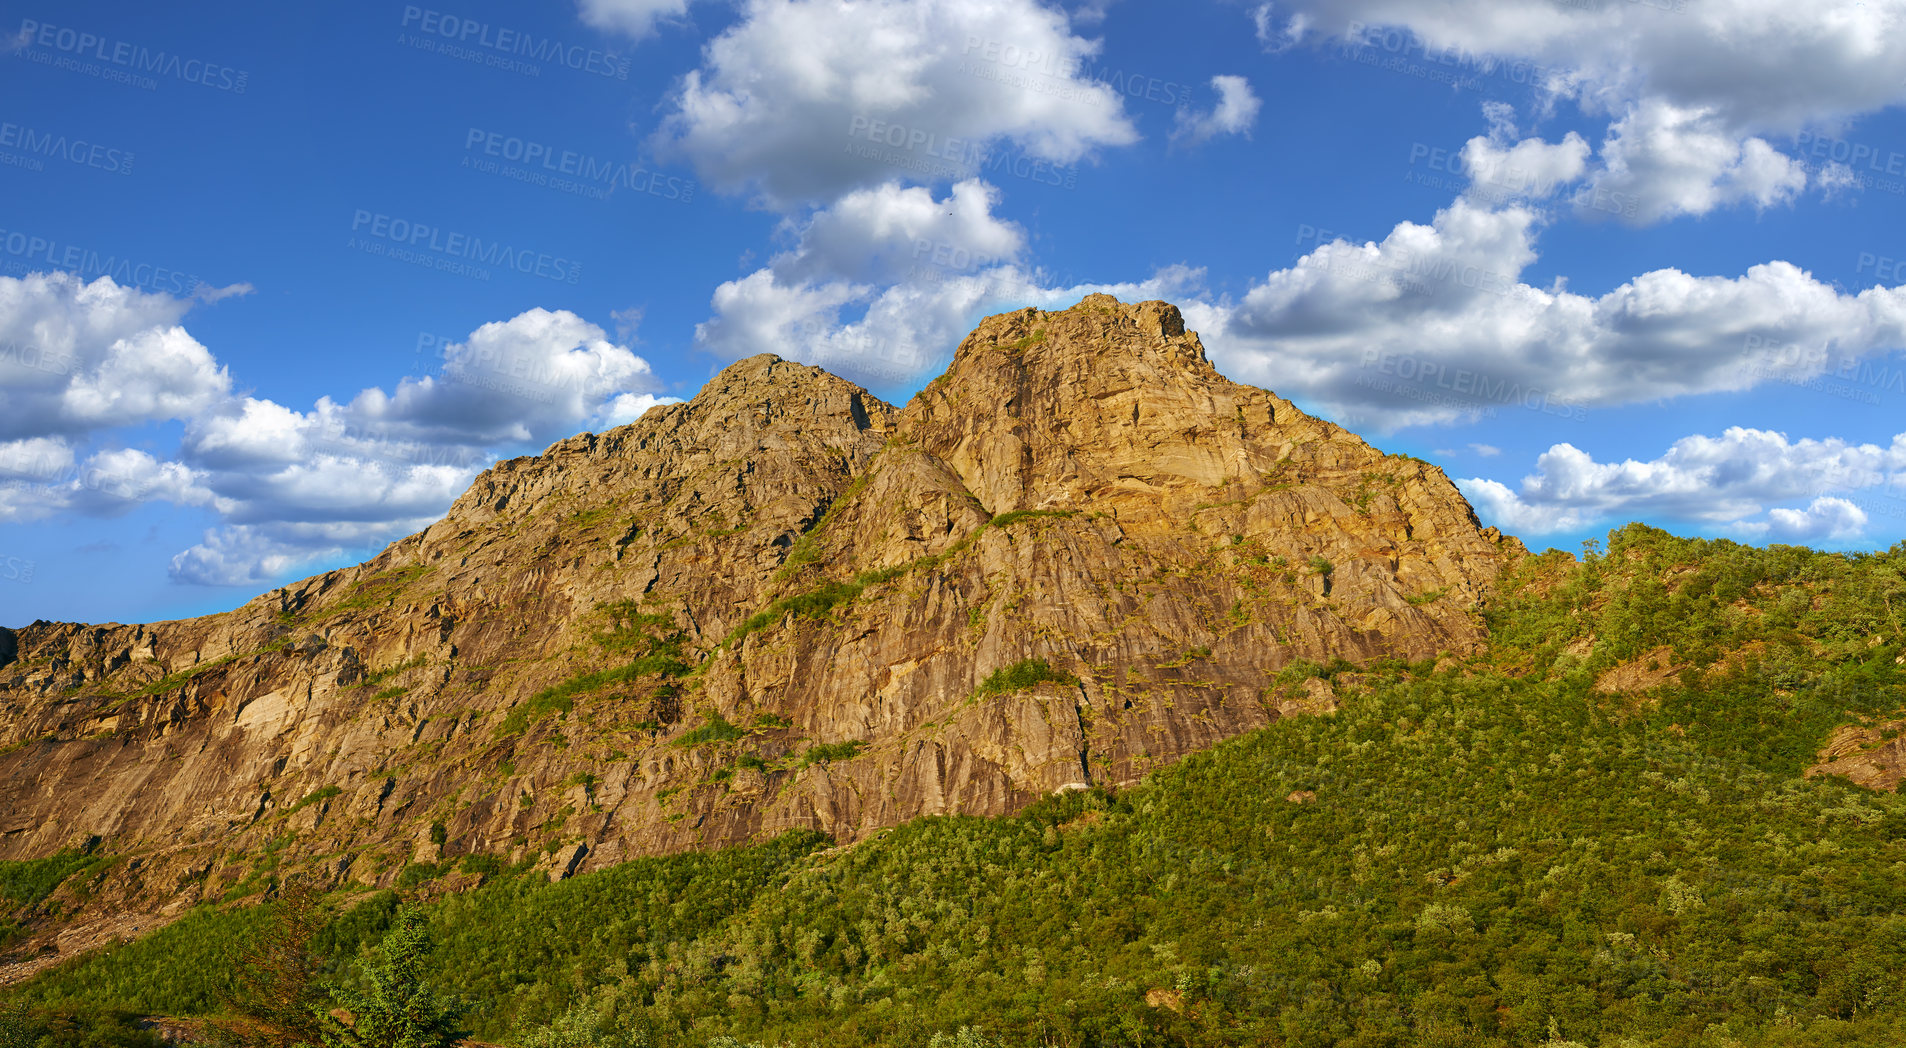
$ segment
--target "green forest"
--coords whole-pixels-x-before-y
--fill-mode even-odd
[[[1555,551],[1523,558],[1484,610],[1491,644],[1467,659],[1288,667],[1277,688],[1328,676],[1343,704],[1334,715],[1290,718],[1155,772],[1132,788],[1064,793],[1010,818],[927,817],[845,849],[809,832],[728,851],[644,859],[556,883],[484,856],[462,862],[491,876],[482,887],[416,906],[390,892],[283,893],[263,907],[205,906],[149,937],[74,960],[16,989],[0,1022],[0,1046],[149,1043],[132,1016],[224,1017],[226,1043],[285,1044],[270,1016],[350,1008],[358,1028],[331,1020],[311,1044],[438,1044],[457,1034],[525,1048],[729,1048],[842,1045],[984,1048],[1252,1045],[1375,1048],[1649,1048],[1906,1044],[1906,808],[1899,797],[1804,773],[1836,726],[1906,721],[1906,544],[1870,555],[1681,538],[1634,524],[1578,557]],[[16,903],[98,868],[85,856],[0,868],[0,888]],[[1595,687],[1616,666],[1643,667],[1662,681],[1644,695]],[[363,1020],[391,999],[419,1025],[374,1041]],[[310,979],[287,997],[259,975],[261,957]]]

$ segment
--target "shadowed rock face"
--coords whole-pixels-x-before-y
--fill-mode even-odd
[[[925,813],[1007,813],[1057,788],[1133,781],[1150,769],[1291,712],[1330,708],[1316,688],[1277,695],[1271,681],[1290,661],[1430,656],[1481,642],[1473,610],[1518,544],[1484,528],[1438,468],[1382,452],[1271,394],[1218,376],[1173,306],[1092,296],[1066,312],[1023,311],[989,318],[961,344],[951,368],[899,411],[823,371],[762,355],[729,366],[690,403],[655,408],[631,426],[573,438],[486,471],[440,521],[363,564],[277,589],[228,614],[141,626],[38,623],[0,638],[0,858],[36,857],[89,838],[130,859],[114,868],[91,913],[162,917],[245,882],[262,845],[277,840],[276,868],[388,885],[406,863],[468,853],[542,854],[556,876],[646,854],[734,843],[806,826],[847,841]],[[1018,665],[1029,686],[982,687],[995,672]]]

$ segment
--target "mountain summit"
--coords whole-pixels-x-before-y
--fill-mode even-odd
[[[57,945],[66,952],[302,867],[329,881],[392,885],[408,865],[479,853],[541,861],[554,877],[642,855],[729,844],[808,827],[847,843],[922,814],[1009,812],[1058,789],[1133,782],[1151,769],[1282,716],[1331,709],[1329,686],[1279,687],[1279,672],[1297,661],[1421,659],[1481,642],[1474,610],[1519,544],[1481,525],[1444,473],[1421,460],[1385,454],[1268,392],[1220,377],[1173,305],[1093,295],[1062,313],[1027,309],[986,319],[960,346],[949,370],[898,410],[827,372],[764,355],[733,363],[691,400],[487,469],[441,520],[364,563],[274,590],[229,613],[146,626],[39,624],[1,633],[0,858],[33,858],[74,846],[124,855]]]

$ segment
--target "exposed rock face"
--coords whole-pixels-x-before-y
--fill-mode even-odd
[[[1906,737],[1900,737],[1906,722],[1892,721],[1869,726],[1843,725],[1835,729],[1818,755],[1821,763],[1807,768],[1804,773],[1809,779],[1818,775],[1840,775],[1857,785],[1876,790],[1895,790],[1906,777]]]
[[[273,591],[228,614],[144,626],[37,624],[0,638],[0,696],[0,858],[37,857],[88,837],[127,859],[109,874],[111,906],[161,917],[201,898],[255,883],[253,859],[273,840],[278,873],[301,865],[333,879],[389,884],[405,865],[479,852],[536,858],[555,877],[649,853],[728,844],[807,826],[847,841],[924,813],[1006,813],[1060,787],[1133,781],[1150,769],[1286,714],[1333,709],[1328,687],[1273,689],[1275,674],[1294,660],[1424,658],[1481,642],[1473,610],[1518,544],[1480,525],[1458,492],[1435,466],[1378,452],[1350,433],[1214,372],[1173,306],[1092,296],[1066,312],[1021,311],[988,319],[961,344],[952,367],[900,411],[821,371],[763,355],[731,365],[690,402],[493,467],[435,524],[364,564]]]

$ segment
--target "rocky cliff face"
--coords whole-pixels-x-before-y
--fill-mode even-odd
[[[847,841],[926,813],[1006,813],[1056,789],[1132,781],[1154,767],[1285,715],[1330,707],[1328,688],[1277,688],[1277,673],[1296,660],[1424,658],[1481,642],[1473,610],[1518,544],[1482,527],[1445,475],[1215,373],[1173,306],[1093,296],[1066,312],[1023,311],[989,318],[961,344],[951,368],[899,411],[823,371],[763,355],[729,366],[689,403],[656,408],[629,427],[576,437],[486,471],[441,521],[363,564],[275,590],[228,614],[142,626],[37,624],[0,638],[0,858],[32,858],[80,844],[122,856],[61,942],[66,949],[176,913],[205,897],[244,895],[291,869],[386,886],[408,865],[472,853],[539,858],[556,876],[644,854],[728,844],[807,826]]]

